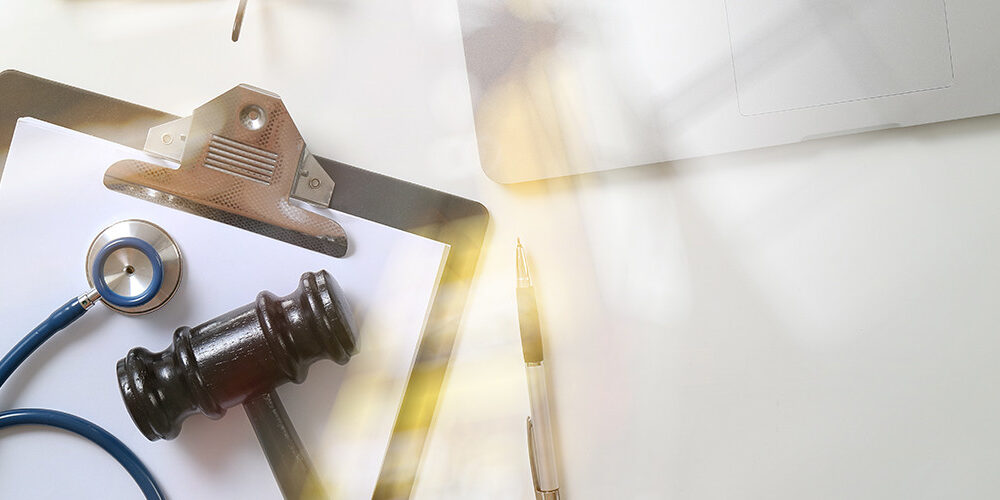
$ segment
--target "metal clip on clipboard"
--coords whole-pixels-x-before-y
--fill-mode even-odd
[[[247,85],[240,85],[196,109],[191,116],[175,120],[150,128],[144,148],[150,154],[179,163],[179,167],[174,169],[138,160],[117,161],[106,171],[104,183],[110,189],[248,230],[335,257],[344,257],[349,244],[343,228],[337,222],[290,202],[290,197],[323,208],[329,207],[334,192],[334,182],[309,151],[280,98],[276,95]]]

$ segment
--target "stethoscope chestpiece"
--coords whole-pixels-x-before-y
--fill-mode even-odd
[[[148,313],[160,307],[170,299],[179,285],[182,261],[178,246],[162,228],[145,220],[131,219],[118,222],[101,231],[91,244],[87,254],[86,267],[88,282],[100,295],[105,305],[121,313],[132,315]]]

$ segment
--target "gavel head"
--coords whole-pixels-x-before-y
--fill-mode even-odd
[[[221,418],[227,409],[290,381],[300,383],[305,379],[308,368],[315,361],[326,358],[344,365],[356,351],[355,327],[351,311],[338,284],[326,271],[302,274],[298,289],[286,297],[278,297],[266,291],[260,293],[254,302],[192,328],[182,327],[175,330],[172,346],[156,354],[143,348],[134,348],[116,364],[121,393],[133,421],[149,440],[172,439],[178,435],[183,420],[198,411],[214,419]]]

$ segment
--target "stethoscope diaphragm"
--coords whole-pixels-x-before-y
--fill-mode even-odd
[[[176,244],[162,228],[145,220],[131,219],[118,222],[101,231],[91,244],[87,254],[86,267],[88,282],[100,295],[107,306],[121,313],[132,315],[148,313],[160,307],[170,299],[179,285],[182,261],[179,249]]]

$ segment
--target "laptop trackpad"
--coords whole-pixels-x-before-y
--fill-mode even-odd
[[[747,115],[817,106],[947,87],[952,83],[953,75],[944,0],[726,0],[740,111]]]

